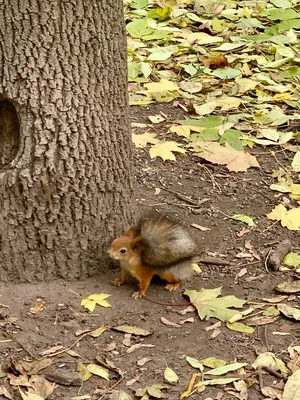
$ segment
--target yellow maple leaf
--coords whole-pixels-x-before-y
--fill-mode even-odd
[[[154,133],[147,133],[143,134],[132,134],[132,140],[136,147],[139,148],[143,148],[147,146],[147,144],[155,144],[159,142],[159,139],[156,138],[157,135]]]
[[[272,220],[281,221],[281,226],[286,227],[290,230],[294,230],[296,231],[300,230],[300,208],[294,208],[290,210],[288,210],[281,204],[280,204],[273,209],[271,213],[267,214],[267,217]]]
[[[150,150],[150,156],[151,158],[160,157],[164,160],[176,160],[175,155],[172,153],[176,153],[185,154],[186,151],[182,148],[174,141],[168,141],[160,143],[154,145]]]
[[[189,138],[191,131],[191,130],[189,126],[179,125],[174,125],[170,127],[169,131],[175,133],[179,136],[182,136],[188,138]]]
[[[175,82],[170,81],[166,79],[160,79],[162,80],[158,82],[154,82],[147,84],[144,85],[149,93],[156,92],[175,91],[176,91],[180,88],[179,87]]]
[[[109,297],[111,295],[107,294],[93,294],[83,299],[82,298],[81,305],[86,308],[91,312],[93,312],[95,308],[96,305],[98,305],[106,308],[111,306],[105,299]]]

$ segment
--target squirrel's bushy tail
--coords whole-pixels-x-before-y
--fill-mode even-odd
[[[137,226],[137,230],[139,231],[139,239],[136,244],[141,248],[141,256],[144,264],[150,266],[159,266],[164,267],[186,259],[190,259],[196,255],[196,245],[188,233],[181,224],[164,216],[159,214],[152,213],[141,218]]]

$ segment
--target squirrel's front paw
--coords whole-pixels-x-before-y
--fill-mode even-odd
[[[180,286],[181,282],[177,282],[173,283],[170,283],[165,286],[165,290],[166,289],[169,291],[173,291],[175,290]]]
[[[142,291],[137,291],[138,292],[135,292],[132,294],[132,298],[136,299],[140,298],[144,296],[144,292]]]
[[[124,282],[124,280],[120,278],[118,278],[112,281],[112,283],[113,285],[118,286],[122,285]]]

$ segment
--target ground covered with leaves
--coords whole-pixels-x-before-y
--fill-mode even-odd
[[[300,154],[298,150],[299,130],[299,46],[300,13],[297,0],[233,1],[184,0],[174,1],[125,0],[125,9],[128,37],[129,67],[129,92],[135,163],[135,197],[137,214],[152,208],[175,216],[188,228],[198,244],[199,254],[194,277],[176,292],[165,292],[162,282],[153,281],[145,297],[135,301],[130,295],[137,287],[134,278],[118,289],[109,283],[117,277],[117,268],[101,265],[101,276],[85,282],[56,282],[49,284],[1,285],[0,356],[0,398],[36,400],[51,399],[107,399],[118,400],[167,398],[172,399],[200,398],[208,400],[249,399],[295,400],[300,396],[300,335],[299,331],[300,255],[299,233],[300,225]]]

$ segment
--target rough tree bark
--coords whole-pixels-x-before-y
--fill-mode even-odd
[[[17,281],[42,280],[57,277],[71,278],[86,277],[105,267],[107,245],[114,235],[130,218],[130,206],[132,190],[131,165],[131,149],[127,113],[127,64],[123,9],[123,2],[119,0],[0,0],[0,279]]]

